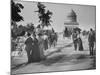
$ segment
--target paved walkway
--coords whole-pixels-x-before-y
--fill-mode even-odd
[[[47,57],[48,58],[44,61],[43,61],[37,63],[33,63],[29,64],[19,65],[20,66],[14,69],[12,69],[12,74],[29,73],[44,72],[59,71],[63,71],[67,70],[65,71],[74,70],[78,70],[91,69],[95,68],[95,63],[94,61],[95,57],[90,57],[89,54],[88,46],[86,40],[83,41],[85,49],[84,47],[84,51],[74,51],[74,50],[73,46],[72,41],[71,41],[67,39],[64,39],[59,41],[57,46],[54,48],[48,49],[45,53],[45,54]],[[20,60],[17,56],[15,61],[14,59],[14,63],[19,64],[26,62],[27,62],[27,57],[21,58],[20,56]]]

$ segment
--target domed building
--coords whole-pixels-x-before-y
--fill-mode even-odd
[[[71,32],[72,34],[73,29],[78,27],[79,25],[79,23],[77,21],[77,16],[74,10],[70,10],[72,11],[68,13],[67,18],[67,19],[64,23],[65,29],[64,34],[65,32],[65,36],[70,36]]]

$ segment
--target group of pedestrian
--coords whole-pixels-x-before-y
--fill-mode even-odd
[[[28,61],[28,63],[34,62],[38,62],[45,59],[46,58],[44,54],[43,47],[44,47],[43,44],[43,39],[41,34],[38,34],[38,38],[37,39],[35,34],[32,34],[28,33],[27,35],[28,37],[25,42],[26,48],[25,49],[27,53]]]
[[[42,61],[40,60],[45,60],[46,58],[46,56],[44,54],[44,50],[46,50],[50,47],[48,46],[52,47],[51,46],[54,42],[54,47],[56,45],[57,39],[57,34],[55,33],[49,34],[49,35],[45,33],[45,34],[40,33],[38,34],[26,32],[25,36],[23,37],[25,37],[24,41],[25,39],[24,45],[25,43],[25,49],[27,53],[28,61],[28,63],[37,62]],[[82,39],[80,35],[80,32],[78,31],[73,31],[72,36],[73,41],[74,45],[75,52],[76,50],[83,51],[84,50],[83,45]],[[89,34],[88,39],[89,45],[90,55],[94,56],[92,55],[94,55],[93,49],[94,51],[95,36],[95,32],[91,29],[90,29],[89,33],[88,36]]]
[[[56,33],[51,33],[54,34],[54,36],[52,35],[51,37],[49,36],[50,34],[48,35],[46,34],[46,32],[45,33],[38,33],[38,34],[35,34],[35,33],[27,33],[27,38],[25,42],[26,48],[25,49],[27,53],[27,56],[28,56],[28,63],[31,63],[31,62],[38,62],[42,60],[45,60],[46,59],[46,57],[44,53],[45,50],[47,50],[48,48],[51,47],[51,42],[54,42],[55,43],[55,41],[57,41],[57,36]],[[55,36],[55,38],[51,38]],[[56,39],[55,39],[56,38]]]
[[[83,51],[84,50],[83,45],[82,38],[81,40],[80,32],[78,31],[73,31],[72,36],[73,41],[74,45],[74,49],[76,50]],[[94,46],[96,38],[95,37],[95,33],[92,28],[91,28],[89,32],[88,37],[89,48],[90,56],[93,56],[94,54]]]
[[[72,35],[72,37],[74,45],[75,50],[83,51],[83,45],[82,40],[80,36],[80,32],[78,31],[74,31]]]

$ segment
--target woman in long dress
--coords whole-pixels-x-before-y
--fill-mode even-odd
[[[32,62],[37,62],[41,61],[40,51],[37,38],[36,39],[36,35],[33,34],[33,47],[31,55],[32,58]]]
[[[25,42],[26,46],[25,51],[26,49],[28,59],[28,63],[29,63],[33,62],[31,60],[31,52],[33,48],[33,44],[32,46],[33,40],[30,33],[26,34],[28,35],[28,37],[26,41]]]
[[[77,35],[78,43],[78,47],[79,51],[83,51],[83,44],[82,40],[80,36],[80,32],[77,31],[78,37]]]

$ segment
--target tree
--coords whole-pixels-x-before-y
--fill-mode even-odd
[[[15,22],[18,22],[24,19],[23,18],[21,15],[18,14],[22,11],[20,10],[24,8],[22,4],[18,3],[16,3],[12,0],[11,1],[11,20]]]
[[[46,6],[45,6],[39,2],[38,1],[37,8],[38,6],[38,11],[34,11],[37,12],[38,12],[39,20],[40,18],[39,22],[41,22],[42,27],[52,25],[49,23],[53,21],[49,20],[51,19],[52,13],[51,11],[47,10],[47,13],[45,9]]]
[[[18,22],[24,19],[23,18],[19,13],[22,11],[20,10],[24,8],[22,4],[18,3],[16,3],[12,0],[11,1],[11,27],[12,25],[11,32],[11,36],[14,38],[16,38],[19,34],[20,33],[22,28],[24,27],[22,26],[20,26],[20,29],[17,25],[16,22]]]
[[[27,30],[26,31],[31,33],[35,31],[35,28],[33,23],[28,23],[30,24],[27,24],[26,28]]]

